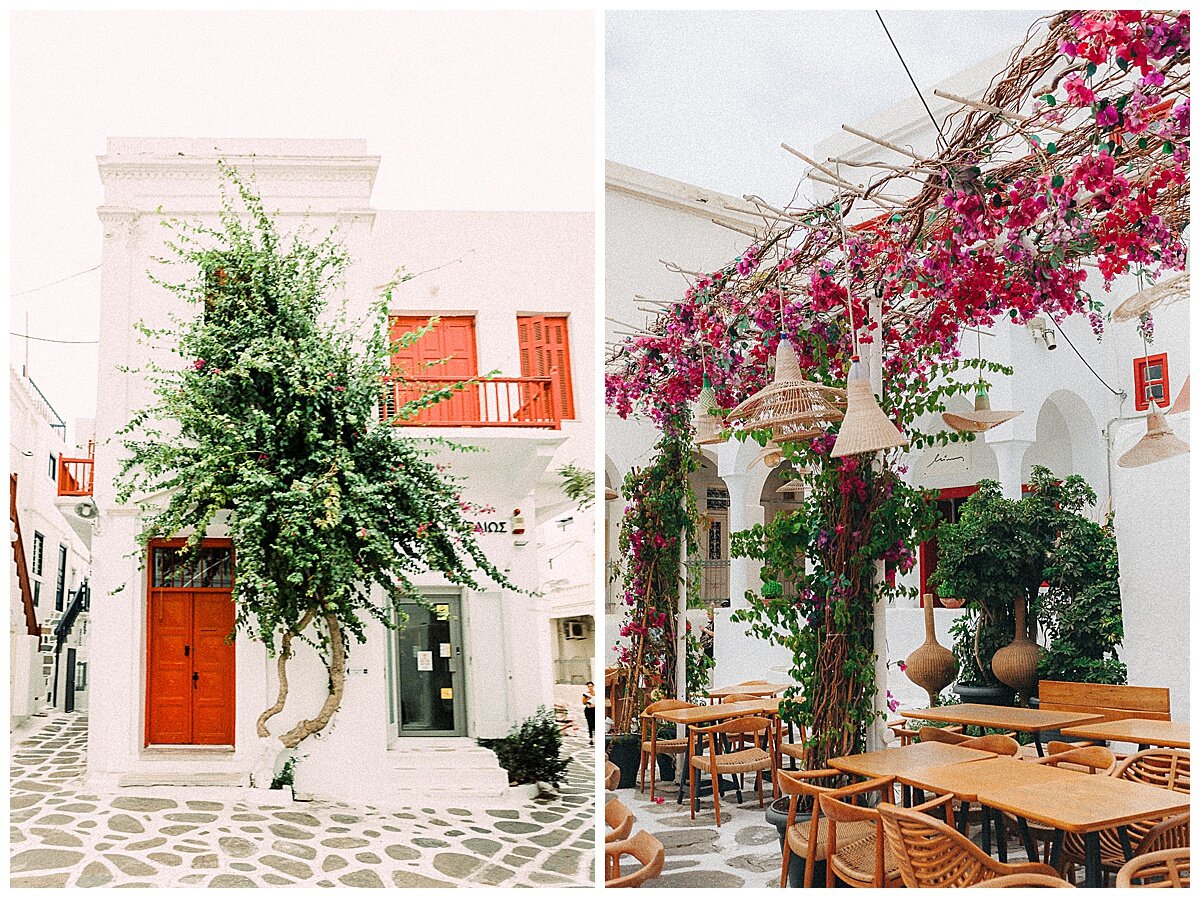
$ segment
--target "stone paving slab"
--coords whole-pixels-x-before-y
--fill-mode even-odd
[[[10,885],[14,887],[243,887],[308,886],[335,887],[586,886],[594,881],[594,751],[583,738],[566,737],[563,748],[572,758],[558,796],[490,809],[444,808],[375,809],[321,801],[268,805],[234,797],[216,798],[207,789],[197,798],[191,789],[124,789],[104,795],[89,792],[85,782],[87,719],[82,713],[55,715],[12,748],[10,775]]]

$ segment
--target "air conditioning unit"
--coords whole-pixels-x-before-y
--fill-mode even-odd
[[[562,624],[564,638],[570,640],[578,640],[585,639],[587,634],[587,628],[584,622],[577,620],[564,620]]]

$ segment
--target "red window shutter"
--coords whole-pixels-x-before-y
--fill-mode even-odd
[[[431,331],[409,346],[396,349],[393,354],[393,367],[400,376],[412,381],[452,378],[456,380],[465,380],[478,376],[474,318],[470,316],[442,316]],[[478,422],[480,417],[478,389],[468,388],[426,409],[405,423],[411,425],[417,424],[450,426]],[[390,319],[392,339],[427,326],[430,316],[395,316]],[[399,404],[415,398],[421,393],[443,385],[435,381],[420,389],[401,390],[397,398]]]
[[[521,377],[545,377],[553,368],[560,404],[559,413],[563,419],[574,419],[573,392],[570,364],[567,318],[563,316],[517,316]]]
[[[1166,353],[1134,359],[1134,394],[1136,410],[1149,410],[1151,402],[1164,409],[1170,405],[1169,371]]]

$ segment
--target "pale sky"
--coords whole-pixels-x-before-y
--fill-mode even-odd
[[[100,262],[101,233],[95,210],[103,197],[95,163],[109,136],[365,138],[371,153],[382,157],[372,201],[378,209],[535,210],[592,211],[595,191],[595,21],[591,12],[455,13],[135,12],[17,13],[10,18],[10,287],[11,299],[10,330],[31,335],[64,340],[96,339],[99,325],[99,271],[33,293],[24,292],[91,268]],[[97,347],[30,342],[31,375],[66,421],[95,413]],[[21,368],[26,341],[10,336],[11,363]]]
[[[606,108],[605,158],[738,197],[750,192],[776,203],[788,201],[808,166],[779,148],[782,141],[810,155],[813,145],[841,128],[914,96],[914,91],[873,10],[847,11],[625,11],[608,13],[605,20]],[[919,85],[927,91],[947,78],[1000,53],[1007,54],[1023,40],[1031,25],[1048,11],[883,11],[884,20]]]

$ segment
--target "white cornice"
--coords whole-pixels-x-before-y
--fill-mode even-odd
[[[605,189],[635,197],[655,204],[672,208],[708,219],[715,219],[742,227],[762,227],[763,223],[758,217],[740,213],[724,208],[726,204],[746,205],[744,201],[715,191],[682,182],[611,161],[605,160]]]

